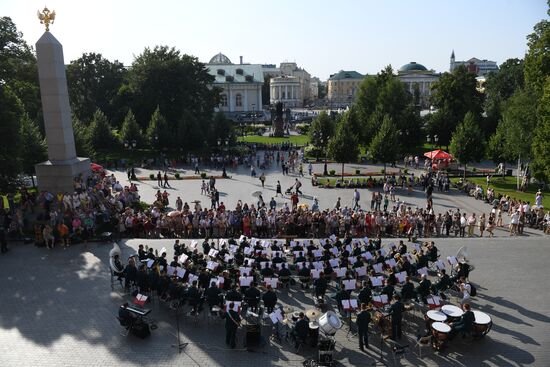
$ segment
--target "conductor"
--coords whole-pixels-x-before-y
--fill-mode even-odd
[[[227,311],[221,317],[226,319],[225,325],[226,333],[226,344],[232,348],[236,348],[236,334],[238,329],[240,325],[241,319],[240,315],[235,311],[233,310],[234,306],[233,302],[229,303]]]

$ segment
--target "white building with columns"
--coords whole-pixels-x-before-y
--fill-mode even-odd
[[[261,64],[243,64],[241,59],[241,64],[233,64],[227,56],[220,53],[210,59],[206,66],[210,75],[214,76],[213,86],[221,88],[219,110],[230,116],[243,112],[263,111],[262,100],[263,70]]]
[[[432,86],[440,79],[440,74],[436,73],[432,70],[429,70],[424,66],[413,61],[402,66],[398,71],[397,77],[405,84],[408,90],[414,98],[416,93],[418,93],[418,103],[423,108],[428,108],[430,105],[430,97],[432,93]]]
[[[302,90],[300,80],[298,77],[285,75],[278,77],[270,78],[270,103],[274,104],[281,101],[285,107],[300,107],[303,105]]]

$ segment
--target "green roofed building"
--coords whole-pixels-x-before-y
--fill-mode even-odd
[[[327,96],[329,103],[332,107],[343,107],[351,105],[355,97],[361,83],[366,76],[354,71],[346,71],[342,70],[337,73],[330,76],[327,85],[328,89]]]

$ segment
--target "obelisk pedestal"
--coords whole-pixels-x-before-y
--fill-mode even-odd
[[[77,157],[75,147],[65,68],[62,44],[47,30],[36,43],[36,49],[41,97],[49,161],[40,163],[35,166],[39,189],[49,191],[53,193],[60,192],[74,192],[74,178],[81,174],[85,180],[90,173],[90,159]]]

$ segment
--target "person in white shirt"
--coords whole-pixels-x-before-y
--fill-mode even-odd
[[[519,215],[520,217],[519,211],[515,211],[511,216],[510,227],[510,236],[511,236],[517,233],[517,230],[519,222]]]
[[[471,285],[467,282],[466,281],[464,277],[461,277],[461,282],[459,287],[461,292],[462,292],[462,299],[460,300],[460,304],[463,305],[466,303],[470,303],[471,291]]]
[[[467,222],[468,226],[468,236],[471,237],[473,236],[475,226],[477,221],[475,213],[471,213],[473,214],[468,218]]]

